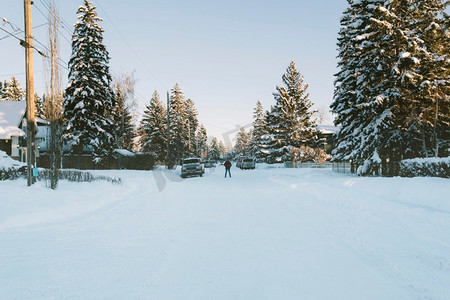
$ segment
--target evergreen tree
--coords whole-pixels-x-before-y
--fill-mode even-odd
[[[201,124],[197,131],[196,138],[197,148],[197,152],[196,156],[204,158],[206,158],[208,154],[208,140],[206,128],[202,125]]]
[[[361,31],[370,24],[370,15],[360,13],[367,3],[355,4],[349,0],[349,6],[344,13],[341,19],[341,27],[338,38],[338,48],[339,52],[338,59],[338,65],[339,71],[336,75],[334,97],[334,101],[330,106],[331,110],[336,116],[334,122],[336,126],[340,126],[341,128],[336,137],[337,143],[337,147],[333,150],[334,160],[350,160],[354,159],[354,155],[353,150],[356,146],[356,140],[355,133],[362,131],[362,124],[356,122],[358,115],[359,108],[356,104],[356,88],[358,84],[358,62],[361,56],[361,51],[357,44]]]
[[[168,153],[166,161],[169,168],[171,168],[175,165],[178,164],[185,155],[187,147],[186,146],[186,141],[188,141],[188,132],[186,124],[187,124],[188,116],[186,110],[185,96],[183,92],[180,88],[178,84],[175,84],[174,88],[172,89],[171,94],[169,110],[169,132]]]
[[[263,155],[261,151],[264,149],[264,136],[268,133],[267,128],[266,120],[267,116],[263,109],[263,107],[260,101],[257,101],[253,116],[253,125],[252,138],[250,142],[250,155],[257,158],[261,158]]]
[[[100,162],[102,157],[109,155],[115,147],[115,127],[113,122],[114,102],[114,94],[111,87],[111,77],[109,71],[109,55],[103,43],[103,29],[98,23],[103,20],[97,16],[96,9],[89,0],[84,0],[84,6],[80,6],[77,12],[79,21],[75,25],[72,41],[72,55],[69,62],[69,83],[65,92],[64,105],[64,131],[63,135],[65,143],[70,146],[72,152],[81,154],[86,148],[92,150],[95,162]]]
[[[36,92],[34,95],[35,112],[35,116],[41,118],[41,119],[45,119],[44,110],[44,102],[45,96],[44,94],[44,98],[41,98]]]
[[[155,90],[149,104],[147,106],[140,124],[139,131],[139,142],[141,147],[141,151],[146,152],[153,152],[157,154],[158,160],[163,161],[165,158],[167,151],[167,114],[166,109],[160,98],[159,93]]]
[[[2,90],[2,98],[3,100],[12,101],[24,101],[25,99],[25,92],[24,90],[15,76],[12,76],[9,82],[4,84]]]
[[[220,148],[219,143],[216,137],[212,137],[211,141],[208,148],[209,152],[208,153],[208,157],[211,159],[216,160],[220,159]]]
[[[405,1],[397,1],[397,11],[384,6],[384,1],[380,1],[377,6],[368,5],[363,11],[370,16],[370,25],[363,29],[359,36],[357,45],[361,50],[361,56],[356,68],[360,70],[356,91],[356,104],[360,109],[358,113],[358,124],[362,124],[362,129],[356,136],[357,142],[354,152],[355,161],[364,166],[357,173],[367,174],[378,165],[388,160],[391,162],[398,161],[408,147],[403,120],[405,108],[408,104],[402,96],[407,94],[410,87],[417,78],[416,74],[410,73],[402,67],[414,61],[414,57],[406,56],[408,46],[412,40],[406,33],[407,29],[402,26],[401,19],[406,16],[407,5]]]
[[[294,62],[291,62],[282,78],[285,86],[277,87],[277,91],[274,95],[276,103],[271,109],[267,116],[267,129],[269,133],[265,142],[267,145],[263,151],[268,157],[268,162],[284,161],[289,159],[289,153],[292,147],[298,147],[303,144],[314,146],[317,144],[317,132],[315,122],[311,116],[316,112],[311,110],[313,104],[309,99],[309,94],[306,92],[308,85],[303,82],[303,77],[296,68]]]
[[[186,110],[187,116],[186,123],[187,129],[188,139],[186,142],[186,147],[187,151],[186,156],[195,156],[197,152],[197,143],[196,134],[199,123],[198,120],[198,113],[194,103],[191,99],[187,99],[185,103]]]
[[[4,82],[1,82],[0,80],[0,101],[7,101],[6,95],[6,91],[8,83],[5,79]]]
[[[337,137],[338,145],[334,152],[334,159],[351,159],[362,166],[359,170],[359,174],[367,174],[381,163],[383,170],[389,170],[390,174],[395,175],[397,170],[397,162],[403,158],[419,156],[420,148],[417,137],[420,130],[425,134],[424,122],[427,109],[434,107],[432,94],[428,88],[433,85],[430,80],[431,73],[441,76],[437,82],[441,83],[445,69],[440,73],[437,61],[443,57],[431,49],[437,49],[423,36],[431,26],[436,28],[433,17],[422,14],[435,4],[434,17],[442,7],[436,4],[443,1],[417,1],[405,0],[401,1],[364,0],[360,1],[349,1],[350,6],[341,20],[341,29],[338,42],[340,71],[336,76],[334,101],[330,107],[337,116],[334,124],[343,126]],[[422,139],[423,144],[427,143]]]
[[[223,141],[220,140],[218,143],[218,147],[220,156],[221,158],[225,156],[227,154],[228,150],[226,146]]]
[[[238,156],[246,156],[249,154],[250,150],[250,137],[248,133],[246,131],[244,127],[241,127],[239,131],[236,136],[235,153]]]
[[[420,48],[419,56],[420,62],[418,71],[422,76],[422,80],[415,98],[414,105],[411,109],[411,124],[410,129],[416,135],[416,139],[420,140],[421,148],[420,155],[425,157],[430,156],[446,156],[450,154],[450,49],[450,35],[449,31],[450,23],[450,17],[445,13],[449,3],[445,3],[441,0],[419,0],[413,2],[413,25],[414,31],[425,46]]]

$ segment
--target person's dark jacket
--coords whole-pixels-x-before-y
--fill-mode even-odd
[[[230,161],[228,159],[224,164],[224,165],[226,169],[230,169],[232,165]]]

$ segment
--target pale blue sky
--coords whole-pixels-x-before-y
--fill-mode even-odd
[[[235,1],[165,0],[151,1],[94,0],[99,16],[105,18],[101,25],[105,28],[104,42],[111,56],[110,66],[113,74],[129,73],[135,69],[136,93],[141,109],[146,105],[155,89],[165,98],[165,93],[177,82],[188,97],[194,100],[199,112],[199,119],[206,127],[209,134],[222,138],[223,133],[251,122],[256,101],[260,100],[266,110],[274,103],[272,93],[281,82],[281,76],[292,59],[309,85],[310,98],[317,108],[328,107],[332,100],[334,74],[336,70],[336,40],[339,29],[339,20],[347,4],[347,0],[283,1],[247,0]],[[14,73],[24,85],[24,51],[14,38],[1,39],[6,34],[0,33],[0,80],[8,79]],[[66,38],[70,39],[76,17],[76,11],[82,0],[59,0],[58,5],[63,19],[68,26],[62,30],[61,45],[61,57],[66,63],[70,55],[70,45]],[[0,16],[23,28],[23,1],[2,1]],[[33,27],[47,22],[41,12],[46,14],[46,0],[34,0],[33,13]],[[40,94],[44,93],[43,63],[39,55],[35,54],[35,87]],[[34,29],[35,38],[46,45],[46,26]],[[4,29],[11,30],[9,25],[0,24]],[[66,71],[63,80],[67,82]],[[330,116],[328,123],[333,122]]]

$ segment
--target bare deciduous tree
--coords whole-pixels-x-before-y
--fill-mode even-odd
[[[62,111],[62,104],[63,98],[61,74],[61,69],[59,61],[59,32],[60,20],[59,13],[56,7],[54,0],[49,0],[49,12],[48,23],[49,50],[47,63],[46,86],[46,96],[43,105],[43,116],[49,123],[49,129],[47,136],[48,153],[50,160],[50,188],[56,189],[58,181],[58,171],[61,165],[62,149],[61,131]]]

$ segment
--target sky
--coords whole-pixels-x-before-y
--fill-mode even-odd
[[[104,29],[104,43],[111,57],[110,66],[113,77],[133,73],[136,80],[135,95],[137,102],[137,115],[141,114],[156,89],[164,101],[167,93],[177,82],[186,96],[194,101],[199,114],[199,121],[204,124],[209,134],[225,141],[232,140],[237,127],[249,126],[253,119],[253,111],[259,99],[267,111],[275,102],[272,94],[282,82],[281,78],[290,62],[294,61],[308,86],[308,90],[315,109],[327,111],[326,124],[332,124],[333,118],[328,112],[333,96],[333,75],[337,70],[337,34],[339,30],[339,20],[347,4],[347,0],[239,0],[220,1],[216,0],[147,0],[143,1],[103,0],[93,0],[99,16],[105,20],[100,24]],[[25,87],[25,73],[24,50],[15,39],[0,31],[0,80],[7,80],[14,74]],[[83,0],[56,0],[63,26],[60,31],[61,59],[66,64],[71,56],[70,40],[78,6],[84,4]],[[48,45],[47,30],[48,0],[35,0],[32,8],[35,45],[39,48],[43,48],[39,43]],[[23,29],[23,1],[1,1],[0,19],[6,18],[11,24],[0,23],[1,28],[12,32],[12,25]],[[34,52],[35,89],[40,95],[45,92],[44,60]],[[63,70],[63,85],[67,85],[67,71]],[[23,37],[23,33],[17,31],[17,36]]]

